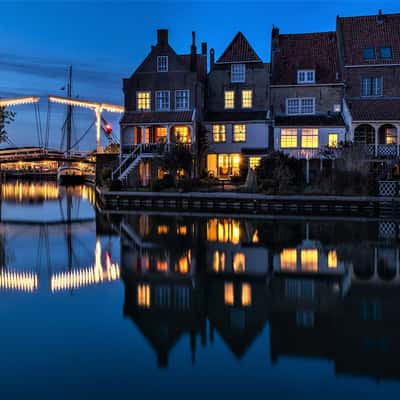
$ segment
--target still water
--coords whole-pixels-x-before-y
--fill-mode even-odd
[[[291,219],[233,218],[226,216],[199,217],[145,214],[104,215],[96,211],[93,190],[89,187],[60,188],[53,182],[34,183],[12,182],[3,185],[1,193],[0,254],[2,265],[0,272],[0,310],[1,330],[0,394],[4,398],[101,399],[164,398],[172,394],[177,398],[241,398],[252,393],[252,398],[349,398],[398,398],[400,386],[400,253],[398,225],[391,221],[367,221]]]

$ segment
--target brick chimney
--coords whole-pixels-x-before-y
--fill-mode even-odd
[[[158,29],[157,32],[157,45],[163,48],[167,46],[168,44],[168,29]]]
[[[210,70],[211,72],[214,68],[214,66],[215,60],[214,62],[215,52],[213,48],[211,48],[210,51]]]
[[[191,71],[196,71],[197,63],[197,51],[195,41],[195,33],[196,32],[192,31],[192,39],[191,52],[190,63]]]
[[[201,53],[205,60],[204,64],[205,66],[206,74],[207,72],[208,65],[207,60],[207,44],[206,42],[202,42],[201,45]]]
[[[384,17],[382,13],[382,11],[380,8],[378,11],[377,19],[377,23],[379,24],[383,24],[384,22]]]
[[[271,50],[274,51],[278,50],[279,48],[279,28],[274,25],[272,29],[272,45]]]

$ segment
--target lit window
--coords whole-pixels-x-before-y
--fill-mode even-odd
[[[231,171],[231,175],[236,176],[240,175],[240,170],[241,158],[240,154],[230,154],[230,159]]]
[[[281,129],[280,146],[282,148],[297,148],[297,129]]]
[[[392,57],[392,48],[390,47],[380,47],[380,58],[383,59],[391,59]]]
[[[252,302],[252,296],[251,285],[248,283],[243,283],[242,286],[242,294],[241,298],[242,306],[246,307],[247,306],[251,306]]]
[[[160,72],[167,72],[168,70],[168,56],[158,56],[157,59],[157,71]]]
[[[233,125],[233,141],[236,142],[245,142],[246,140],[246,125],[242,124],[237,124]]]
[[[225,305],[230,305],[230,306],[234,305],[234,288],[233,283],[229,282],[224,284],[224,299]]]
[[[235,83],[245,82],[245,78],[246,72],[245,64],[232,64],[231,67],[231,82],[237,82]]]
[[[287,101],[287,115],[308,114],[314,114],[315,112],[315,98],[288,98]]]
[[[336,250],[330,250],[328,253],[328,268],[332,269],[336,269],[337,267],[337,254]]]
[[[225,91],[224,94],[224,103],[225,109],[233,109],[234,107],[234,96],[235,92],[233,91]]]
[[[293,248],[295,249],[283,249],[280,254],[280,262],[281,270],[286,271],[296,271],[297,267],[297,249]]]
[[[386,126],[384,129],[385,144],[391,145],[395,144],[393,145],[397,144],[397,132],[395,127]]]
[[[156,94],[156,109],[159,111],[168,111],[170,108],[170,92],[168,91],[157,91]]]
[[[186,126],[176,126],[175,128],[174,126],[174,131],[175,139],[177,143],[191,143],[191,140],[189,128]]]
[[[318,148],[318,129],[311,129],[307,128],[305,129],[301,129],[301,147],[304,148]]]
[[[189,90],[176,90],[175,93],[175,109],[178,110],[189,110]]]
[[[137,92],[137,110],[140,111],[147,111],[151,110],[151,92],[147,91],[141,91]]]
[[[301,267],[302,271],[309,272],[317,272],[318,270],[318,250],[316,249],[302,249],[301,252]]]
[[[249,157],[249,167],[254,170],[255,169],[260,166],[261,161],[261,157]]]
[[[148,285],[138,285],[137,288],[137,302],[138,306],[145,308],[151,307],[150,306],[150,286]]]
[[[245,254],[243,253],[235,253],[233,257],[233,269],[235,273],[241,273],[245,272],[246,266],[245,258]]]
[[[383,78],[381,77],[366,77],[362,79],[362,95],[363,97],[376,96],[382,96]]]
[[[309,83],[315,83],[315,71],[313,70],[298,70],[297,78],[297,82],[300,84]]]
[[[252,108],[252,90],[242,90],[242,108]]]
[[[212,130],[213,138],[213,142],[226,142],[226,126],[224,125],[213,125]]]
[[[328,136],[328,147],[333,148],[337,148],[338,146],[338,134],[336,133],[329,133]]]
[[[373,47],[363,48],[363,58],[366,60],[371,60],[375,59],[375,49]]]
[[[217,273],[220,272],[224,272],[225,268],[225,252],[216,250],[213,255],[213,271]]]
[[[156,138],[156,142],[161,143],[159,142],[166,143],[167,139],[167,128],[165,127],[157,127],[155,128]]]

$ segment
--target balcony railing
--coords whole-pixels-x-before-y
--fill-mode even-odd
[[[376,157],[395,157],[399,155],[399,147],[395,144],[379,144],[376,146],[373,144],[367,144],[365,145],[359,145],[361,146],[365,146],[366,150],[366,154],[369,156]]]
[[[193,151],[193,144],[187,143],[172,143],[168,144],[164,143],[144,143],[146,144],[132,145],[122,145],[122,154],[130,154],[134,152],[140,145],[141,149],[141,154],[155,154],[157,153],[162,154],[170,151],[175,148],[184,148],[189,151]]]

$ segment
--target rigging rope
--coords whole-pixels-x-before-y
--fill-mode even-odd
[[[70,150],[77,146],[84,138],[89,132],[90,130],[94,125],[96,121],[94,119],[93,122],[91,124],[79,139],[72,145],[71,144]]]

